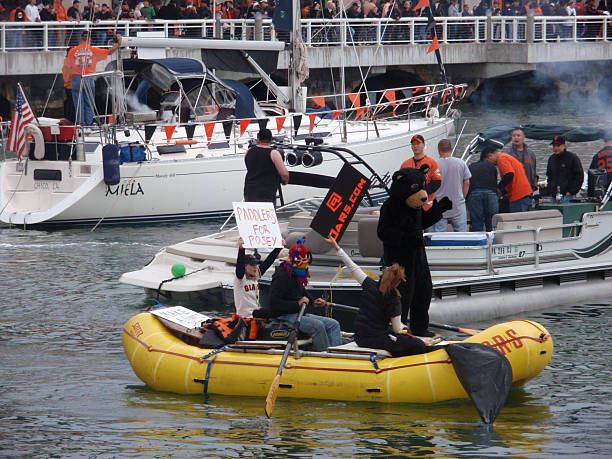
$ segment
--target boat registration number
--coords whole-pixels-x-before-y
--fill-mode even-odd
[[[526,256],[526,250],[520,250],[518,246],[496,246],[492,248],[492,254],[503,259],[522,258]]]
[[[34,184],[34,189],[43,190],[49,190],[53,191],[61,189],[60,188],[58,183],[54,181],[35,181]]]

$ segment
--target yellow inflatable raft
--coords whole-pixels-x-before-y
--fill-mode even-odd
[[[446,350],[440,349],[426,354],[394,358],[374,359],[368,354],[326,353],[303,352],[300,358],[290,355],[281,378],[279,397],[287,397],[358,401],[429,403],[468,397],[457,377]],[[147,312],[136,315],[128,321],[123,330],[122,339],[126,354],[136,375],[145,383],[155,390],[184,394],[216,394],[266,397],[282,356],[282,349],[272,350],[236,348],[218,350],[201,348],[186,343],[171,332],[152,314]],[[509,360],[513,373],[513,385],[520,385],[539,374],[552,358],[553,341],[546,329],[537,323],[525,320],[516,320],[493,326],[465,340],[495,346]]]

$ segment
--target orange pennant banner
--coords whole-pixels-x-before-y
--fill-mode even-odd
[[[315,123],[317,114],[315,113],[311,113],[309,114],[310,124],[310,132],[312,132],[314,128]]]
[[[108,115],[108,124],[110,125],[114,124],[114,115]]]
[[[334,111],[332,114],[332,121],[336,119],[341,113],[341,111]]]
[[[284,124],[286,117],[282,116],[280,117],[276,117],[277,132],[280,133]]]
[[[429,7],[430,5],[428,0],[419,0],[419,1],[415,7],[414,6],[413,10],[416,10]]]
[[[319,97],[314,97],[312,98],[314,103],[317,108],[321,108],[325,106],[325,98],[321,96]]]
[[[434,35],[433,39],[429,48],[426,54],[428,54],[434,51],[439,50],[439,45],[438,40],[436,35]]]
[[[251,121],[250,119],[242,119],[244,120],[240,120],[240,136],[242,136],[246,130],[249,125]]]
[[[164,128],[166,135],[167,139],[167,143],[169,143],[176,128],[176,125],[165,125]]]
[[[396,113],[396,110],[398,105],[396,101],[396,97],[395,90],[386,90],[383,95],[390,102],[391,102],[393,109],[393,115],[397,114]]]
[[[215,124],[214,122],[210,122],[204,124],[205,131],[208,143],[209,144],[210,144],[214,130],[215,126]]]
[[[356,115],[355,119],[358,119],[363,116],[365,112],[365,108],[361,106],[361,101],[360,94],[356,93],[350,93],[352,94],[348,94],[348,96],[351,102],[353,107],[357,109],[356,111]]]

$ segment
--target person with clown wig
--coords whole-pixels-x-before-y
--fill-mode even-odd
[[[296,321],[302,302],[308,304],[313,303],[315,307],[323,307],[327,305],[326,301],[321,298],[313,299],[311,295],[307,293],[305,288],[308,283],[309,274],[308,267],[312,259],[311,255],[304,243],[305,238],[300,238],[289,250],[289,256],[279,264],[272,277],[270,288],[269,305],[270,316],[292,324]],[[299,331],[307,334],[312,338],[314,351],[325,351],[328,347],[342,345],[341,331],[339,322],[334,319],[313,314],[304,314],[300,322]]]

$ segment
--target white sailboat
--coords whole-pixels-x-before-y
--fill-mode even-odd
[[[217,78],[202,62],[194,59],[126,59],[115,62],[104,71],[84,78],[103,78],[112,89],[107,96],[112,102],[112,124],[107,122],[108,113],[100,113],[98,126],[90,133],[57,119],[40,118],[31,125],[35,145],[27,159],[20,161],[6,152],[0,157],[0,222],[27,227],[35,225],[90,225],[197,219],[230,215],[232,202],[241,200],[245,172],[244,155],[261,126],[267,125],[275,134],[275,142],[304,143],[311,138],[326,145],[347,147],[359,154],[381,175],[391,173],[409,154],[410,139],[417,133],[425,137],[428,154],[436,156],[435,146],[439,140],[454,134],[457,112],[453,107],[465,94],[465,85],[433,85],[306,97],[301,91],[297,76],[293,74],[289,94],[277,87],[254,57],[261,50],[276,53],[285,45],[281,42],[245,42],[224,40],[156,39],[125,37],[121,46],[156,47],[200,47],[203,53],[222,49],[227,57],[232,51],[260,75],[277,99],[259,104],[241,83]],[[283,189],[283,200],[287,202],[314,196],[311,188],[291,184]],[[335,177],[339,169],[339,161],[324,154],[321,163],[312,168],[314,173]],[[122,162],[117,168],[104,158],[103,146],[113,143],[122,149]],[[293,170],[306,172],[305,164],[296,164]]]

